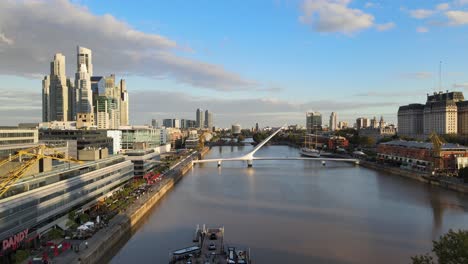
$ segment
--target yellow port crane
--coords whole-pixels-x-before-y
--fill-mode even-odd
[[[442,167],[441,150],[444,143],[440,137],[434,132],[432,132],[429,137],[429,138],[431,141],[433,146],[432,153],[434,160],[434,168],[437,170],[441,168]]]
[[[73,162],[83,164],[83,162],[72,158],[64,158],[62,153],[55,150],[54,148],[48,147],[45,145],[39,145],[34,147],[18,151],[17,153],[2,161],[0,161],[0,168],[8,164],[12,164],[13,169],[8,170],[6,174],[0,176],[0,197],[4,195],[8,190],[15,183],[25,175],[31,167],[39,161],[45,158],[67,162]],[[18,164],[13,164],[16,162]]]
[[[436,157],[440,157],[442,146],[444,143],[440,138],[435,132],[432,132],[429,137],[433,145],[433,156]]]

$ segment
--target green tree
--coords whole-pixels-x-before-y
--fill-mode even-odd
[[[439,241],[433,241],[433,247],[432,251],[437,258],[437,262],[435,262],[433,257],[427,254],[423,255],[416,256],[411,258],[413,264],[433,264],[437,263],[442,264],[455,264],[468,263],[468,231],[463,230],[454,231],[450,229],[448,233],[440,237]]]
[[[371,137],[363,136],[364,137],[360,137],[359,140],[360,145],[369,146],[371,146],[375,144],[375,139]]]
[[[237,141],[238,143],[243,142],[241,141],[245,140],[245,138],[241,133],[239,136],[238,134]]]
[[[84,213],[81,213],[79,217],[81,224],[88,222],[90,218],[88,214]]]

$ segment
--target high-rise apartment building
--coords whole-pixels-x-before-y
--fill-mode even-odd
[[[159,125],[156,119],[152,119],[151,124],[153,128],[158,128],[159,126]]]
[[[93,102],[91,86],[91,77],[93,73],[92,62],[92,55],[91,50],[83,47],[77,46],[77,72],[75,76],[75,86],[77,94],[77,105],[76,114],[83,113],[93,113]]]
[[[66,75],[65,66],[65,57],[62,53],[57,53],[50,65],[50,76],[45,76],[42,82],[43,110],[42,118],[44,122],[53,121],[68,121],[70,117],[69,108],[69,88]]]
[[[124,79],[121,79],[119,84],[120,92],[120,125],[126,126],[129,125],[129,113],[128,109],[129,105],[129,97],[126,86],[126,83]]]
[[[113,74],[107,77],[97,76],[92,76],[93,72],[92,53],[90,49],[78,46],[77,49],[77,71],[75,75],[75,85],[65,76],[65,58],[62,54],[58,53],[54,56],[54,60],[51,64],[51,75],[45,76],[42,82],[42,119],[44,122],[55,121],[71,121],[75,120],[86,127],[96,126],[100,129],[117,129],[122,125],[128,125],[129,121],[129,115],[128,110],[129,104],[128,95],[125,80],[121,79],[117,86]]]
[[[338,127],[341,131],[341,129],[345,129],[348,128],[349,124],[348,126],[348,122],[344,121],[340,121],[339,123],[338,121]]]
[[[337,129],[337,114],[334,112],[332,112],[330,116],[329,125],[329,129],[332,131],[336,131]]]
[[[364,128],[366,128],[370,126],[370,120],[367,118],[361,117],[356,119],[356,127],[358,130]]]
[[[163,119],[163,126],[167,128],[181,128],[181,123],[179,119]]]
[[[205,128],[211,129],[213,126],[213,114],[207,110],[205,112],[205,120],[204,124]]]
[[[77,46],[77,69],[81,69],[80,68],[83,63],[86,67],[87,71],[90,76],[93,76],[93,71],[92,56],[92,52],[90,49],[83,47]]]
[[[322,117],[321,113],[317,112],[307,112],[306,115],[306,123],[307,133],[313,133],[313,132],[322,128]]]
[[[205,125],[204,118],[204,114],[202,109],[197,109],[196,112],[196,122],[197,128],[201,128],[200,129],[204,128],[204,123]]]

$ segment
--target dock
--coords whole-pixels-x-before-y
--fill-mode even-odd
[[[204,224],[202,228],[197,224],[192,241],[193,244],[183,248],[173,251],[171,254],[169,264],[187,264],[192,263],[215,264],[226,264],[230,263],[235,264],[250,264],[250,252],[245,250],[238,250],[234,247],[226,247],[224,243],[224,227],[214,228],[207,228]]]

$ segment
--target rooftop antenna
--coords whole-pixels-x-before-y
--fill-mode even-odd
[[[439,66],[439,91],[442,91],[442,73],[441,75],[442,67],[442,61],[440,61]]]

